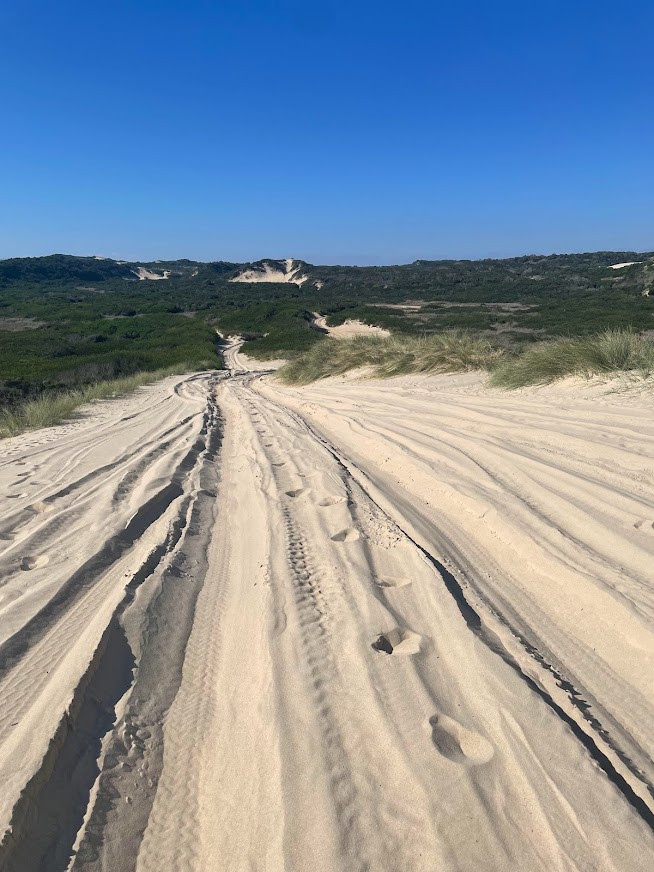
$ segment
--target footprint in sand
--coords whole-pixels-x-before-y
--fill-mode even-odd
[[[350,542],[360,539],[360,532],[354,528],[345,528],[330,537],[332,541],[339,542]]]
[[[42,501],[37,501],[30,506],[30,508],[34,513],[40,514],[48,512],[52,510],[52,506]]]
[[[429,722],[432,732],[432,742],[439,752],[448,759],[466,766],[479,765],[487,762],[494,756],[494,748],[484,737],[477,733],[467,729],[453,719],[443,714],[431,716]]]
[[[421,636],[418,634],[405,628],[395,628],[380,635],[376,641],[372,644],[374,650],[391,655],[411,655],[418,654],[420,650]]]
[[[640,530],[644,527],[646,528],[650,527],[654,530],[654,522],[650,522],[648,519],[644,519],[637,522],[633,525],[636,529]]]
[[[405,577],[391,576],[378,576],[375,580],[376,585],[383,588],[400,588],[411,584],[411,580]]]
[[[21,570],[28,571],[43,567],[48,564],[50,558],[46,555],[37,555],[39,556],[25,555],[21,561]]]
[[[286,491],[285,495],[291,498],[296,498],[303,494],[308,492],[308,489],[302,488],[298,488],[298,489]]]
[[[328,507],[336,505],[341,504],[345,501],[345,497],[337,496],[328,496],[318,500],[318,506],[323,507]]]

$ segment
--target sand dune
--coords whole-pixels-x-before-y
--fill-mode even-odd
[[[609,268],[616,270],[617,269],[621,269],[633,265],[638,264],[643,262],[641,261],[637,262],[623,262],[615,264],[609,265]]]
[[[490,392],[475,375],[360,382],[342,378],[294,390],[253,372],[234,341],[226,356],[232,373],[170,379],[128,398],[103,404],[82,421],[0,442],[0,483],[3,495],[0,678],[0,813],[4,832],[2,869],[148,870],[325,870],[461,870],[647,870],[654,858],[652,780],[652,559],[654,548],[654,415],[648,396],[574,384],[510,394]]]
[[[367,335],[390,336],[390,332],[387,330],[378,326],[370,325],[355,319],[348,319],[342,324],[335,326],[331,326],[327,325],[326,317],[314,312],[314,323],[317,328],[330,335],[337,338],[351,338],[358,335]]]
[[[288,258],[281,261],[268,261],[259,266],[245,270],[229,280],[231,282],[257,283],[262,282],[287,283],[294,283],[301,286],[309,278],[301,272],[301,264],[295,265],[294,259]]]
[[[139,266],[131,271],[141,280],[164,280],[170,278],[170,270],[163,270],[162,273],[157,273],[144,267]]]

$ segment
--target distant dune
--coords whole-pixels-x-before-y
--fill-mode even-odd
[[[170,270],[165,270],[161,273],[157,273],[152,270],[140,266],[133,269],[132,272],[141,280],[157,280],[168,279],[170,275]]]
[[[291,258],[279,261],[262,261],[253,267],[242,271],[237,276],[230,278],[230,282],[240,282],[255,283],[260,282],[293,283],[301,285],[309,278],[301,273],[301,265],[293,266],[296,262]]]
[[[314,313],[314,323],[316,327],[327,334],[337,338],[351,338],[358,335],[367,335],[390,336],[390,331],[374,325],[367,324],[355,319],[348,319],[342,324],[334,326],[329,326],[325,317],[318,313]]]

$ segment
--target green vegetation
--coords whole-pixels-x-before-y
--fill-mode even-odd
[[[246,351],[248,355],[263,360],[292,356],[307,350],[320,338],[320,334],[310,328],[311,312],[292,301],[254,303],[236,308],[227,309],[219,314],[216,319],[224,335],[239,335],[246,339],[247,345]]]
[[[631,252],[600,252],[576,255],[532,256],[502,260],[462,261],[418,261],[408,265],[381,267],[316,266],[295,262],[307,279],[303,284],[232,282],[246,268],[260,269],[263,262],[243,265],[229,262],[201,263],[187,261],[136,263],[61,255],[0,261],[0,406],[13,408],[46,392],[61,393],[104,381],[186,364],[198,369],[221,366],[216,330],[246,337],[245,353],[263,359],[304,355],[321,342],[321,334],[312,327],[312,313],[321,311],[332,325],[351,317],[388,328],[401,340],[470,332],[513,354],[540,341],[589,336],[601,330],[654,331],[654,255]],[[169,278],[138,281],[143,272]],[[612,271],[609,265],[633,261],[633,265]]]
[[[491,384],[505,388],[514,388],[535,384],[543,384],[571,375],[587,376],[625,372],[646,376],[654,373],[654,342],[626,330],[607,330],[594,336],[575,339],[562,339],[536,344],[516,356],[503,358],[494,369],[491,375]]]
[[[141,386],[154,382],[168,376],[193,369],[189,366],[178,366],[151,372],[142,372],[127,377],[100,382],[77,389],[58,392],[44,393],[11,409],[7,408],[0,409],[0,438],[15,435],[26,430],[55,425],[72,417],[73,413],[82,405],[98,400],[115,397],[129,393]]]
[[[371,375],[381,377],[412,373],[445,372],[457,372],[491,368],[501,357],[503,352],[495,347],[486,339],[458,331],[447,331],[443,333],[423,337],[393,336],[386,338],[371,336],[359,336],[349,339],[326,338],[317,343],[307,352],[291,361],[279,370],[278,376],[287,384],[304,384],[332,375],[340,375],[350,370],[362,367],[371,367]]]

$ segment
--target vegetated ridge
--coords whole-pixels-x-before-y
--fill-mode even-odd
[[[402,335],[427,336],[451,329],[469,331],[504,347],[520,347],[538,340],[589,335],[603,329],[631,329],[641,334],[654,329],[654,253],[616,251],[472,261],[419,261],[401,266],[316,266],[297,259],[266,259],[250,263],[177,261],[124,262],[108,258],[61,255],[0,261],[0,403],[13,404],[46,391],[72,389],[109,379],[186,364],[199,369],[220,368],[217,329],[224,335],[239,334],[246,339],[245,353],[261,358],[293,357],[311,348],[322,337],[312,326],[317,310],[333,325],[353,317]]]

